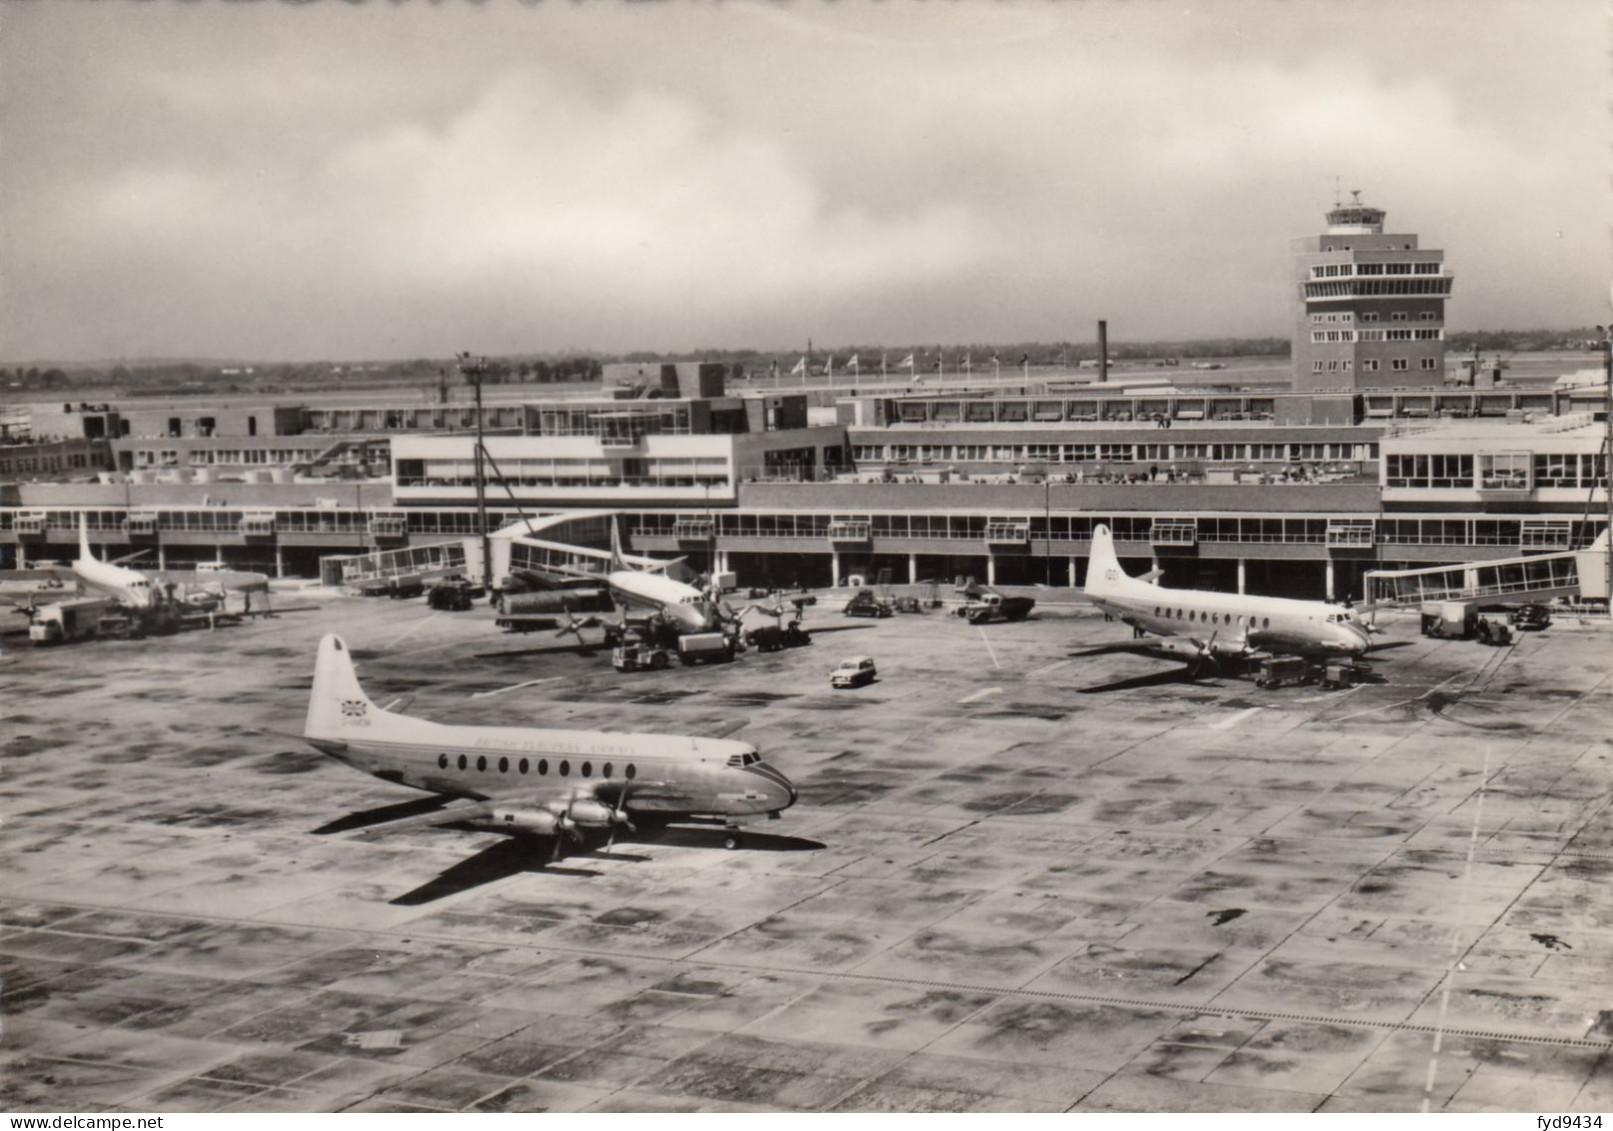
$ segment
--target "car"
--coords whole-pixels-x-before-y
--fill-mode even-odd
[[[1543,630],[1551,624],[1551,612],[1548,606],[1536,602],[1519,606],[1511,615],[1512,626],[1519,630]]]
[[[846,658],[831,674],[830,681],[832,688],[855,688],[873,681],[878,676],[874,658],[866,656]]]
[[[879,618],[886,618],[894,615],[894,604],[877,596],[870,589],[861,589],[848,600],[843,610],[845,616],[865,616]]]
[[[472,608],[472,592],[470,583],[462,578],[451,578],[433,585],[427,592],[427,603],[430,608],[445,611],[464,611]]]

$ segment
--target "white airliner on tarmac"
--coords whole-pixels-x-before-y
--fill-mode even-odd
[[[554,837],[557,858],[565,836],[581,842],[584,829],[609,829],[612,845],[618,825],[629,827],[632,814],[723,821],[728,847],[738,847],[740,818],[777,814],[797,801],[797,792],[785,776],[763,760],[753,745],[737,741],[698,737],[439,724],[377,708],[360,687],[349,651],[339,636],[327,635],[321,640],[303,737],[314,748],[357,769],[398,784],[471,802],[388,827],[466,823],[505,833]]]
[[[1369,649],[1369,635],[1343,607],[1325,602],[1186,589],[1172,589],[1125,574],[1116,556],[1109,527],[1100,524],[1094,528],[1085,595],[1100,608],[1137,629],[1163,639],[1111,649],[1163,652],[1196,662],[1235,658],[1256,652],[1323,658],[1354,659]]]
[[[676,635],[737,631],[739,616],[724,606],[715,590],[706,591],[666,575],[666,569],[683,559],[677,559],[644,568],[634,568],[622,554],[618,531],[613,519],[611,526],[611,568],[604,578],[610,597],[621,616],[621,624],[607,626],[607,637],[619,635],[634,625],[664,627]],[[599,623],[596,619],[579,620],[575,618],[559,634],[576,633],[583,627]]]
[[[72,571],[89,588],[113,598],[119,605],[136,610],[151,610],[157,604],[159,591],[155,588],[150,577],[140,571],[96,559],[89,542],[86,516],[80,515],[80,556],[71,564]]]

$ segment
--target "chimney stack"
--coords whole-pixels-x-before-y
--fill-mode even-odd
[[[1098,368],[1099,372],[1098,379],[1099,383],[1106,383],[1108,370],[1107,339],[1107,325],[1106,320],[1098,320]]]

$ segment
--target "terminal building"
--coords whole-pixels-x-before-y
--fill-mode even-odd
[[[969,379],[953,387],[776,386],[734,381],[723,366],[689,363],[606,365],[602,387],[585,395],[487,403],[482,410],[487,524],[494,530],[534,517],[615,511],[633,552],[684,557],[696,568],[735,571],[743,585],[822,585],[888,575],[898,583],[972,576],[998,584],[1081,585],[1094,524],[1110,525],[1127,566],[1164,569],[1164,584],[1294,596],[1362,598],[1365,573],[1572,551],[1589,545],[1606,525],[1605,391],[1600,385],[1515,382],[1493,387],[1447,382],[1443,307],[1452,285],[1440,252],[1419,250],[1416,236],[1383,234],[1384,212],[1356,204],[1329,212],[1327,233],[1295,244],[1297,327],[1291,388],[1243,386],[1223,375],[1172,373],[1173,384],[1096,380],[1090,372]],[[27,474],[0,480],[0,565],[72,558],[80,514],[88,514],[93,540],[166,569],[214,559],[283,576],[320,576],[322,559],[444,545],[479,533],[474,407],[419,402],[418,395],[346,405],[67,405],[38,411],[32,433],[86,446],[97,482],[31,482]]]

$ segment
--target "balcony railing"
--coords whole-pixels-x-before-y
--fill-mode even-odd
[[[673,537],[679,541],[712,541],[716,533],[715,524],[712,520],[698,519],[680,519],[674,523],[672,531]]]
[[[1372,548],[1376,541],[1376,520],[1345,520],[1343,521],[1329,521],[1326,531],[1325,544],[1331,548]]]
[[[400,514],[390,514],[384,515],[378,514],[371,517],[368,523],[369,533],[378,538],[401,538],[406,536],[408,532],[407,517]]]
[[[1572,524],[1567,521],[1550,521],[1524,520],[1521,524],[1519,547],[1526,550],[1565,550],[1572,549]]]
[[[1197,522],[1192,520],[1155,520],[1151,526],[1150,539],[1151,544],[1157,546],[1194,546],[1197,540]]]
[[[828,528],[828,538],[831,542],[844,543],[864,543],[869,541],[871,536],[871,524],[867,522],[846,521],[831,523]]]
[[[991,544],[1025,544],[1029,543],[1030,529],[1028,523],[1001,522],[987,522],[984,541]]]

